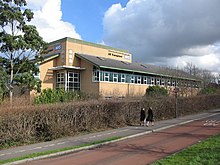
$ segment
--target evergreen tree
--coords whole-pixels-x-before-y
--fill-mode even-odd
[[[8,80],[6,86],[9,91],[10,95],[10,99],[12,102],[13,89],[14,85],[26,84],[26,87],[29,87],[29,91],[30,89],[40,85],[35,84],[34,86],[32,83],[40,83],[34,79],[33,73],[39,72],[34,63],[42,59],[41,58],[40,54],[45,50],[46,44],[40,36],[35,26],[28,24],[33,17],[33,12],[25,6],[27,5],[26,0],[0,0],[0,50],[2,58],[4,61],[4,67],[3,71],[5,71],[8,76]]]

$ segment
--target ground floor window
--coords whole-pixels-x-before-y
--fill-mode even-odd
[[[126,82],[126,75],[125,74],[121,74],[121,82],[124,83]]]
[[[67,78],[67,91],[76,91],[80,90],[80,75],[79,73],[69,72],[68,71]]]
[[[93,70],[93,81],[95,82],[99,81],[99,76],[100,78],[99,73],[100,73],[99,70]]]
[[[155,85],[155,78],[151,78],[151,85]]]
[[[56,75],[56,88],[65,89],[63,90],[70,91],[76,91],[80,90],[80,73],[78,73],[71,71],[67,71],[63,72],[58,72]]]
[[[130,83],[135,83],[135,76],[132,75],[130,78]]]
[[[182,86],[189,87],[187,86],[199,87],[200,85],[200,83],[195,81],[188,80],[175,78],[170,78],[161,76],[153,75],[148,75],[140,74],[125,72],[120,72],[108,70],[102,70],[94,68],[93,71],[93,82],[98,82],[100,81],[122,83],[144,84],[150,85],[169,86]]]
[[[143,84],[147,84],[147,77],[144,76],[143,79]]]
[[[60,88],[64,89],[65,87],[65,76],[64,72],[59,72],[58,74],[57,72],[56,79],[56,88]]]

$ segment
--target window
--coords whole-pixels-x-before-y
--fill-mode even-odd
[[[80,90],[80,74],[78,73],[74,73],[74,90]]]
[[[155,85],[155,78],[151,78],[151,85]]]
[[[117,73],[113,73],[113,82],[118,82],[118,74]]]
[[[65,76],[63,72],[59,72],[58,74],[57,72],[56,83],[56,88],[64,88],[65,87],[65,83],[64,79],[65,81]]]
[[[160,79],[158,77],[156,80],[156,85],[160,85]]]
[[[80,90],[80,74],[79,73],[69,72],[68,71],[67,77],[68,75],[67,82],[67,91],[73,91]]]
[[[102,71],[100,71],[100,81],[104,81],[104,72]]]
[[[179,81],[176,81],[176,86],[179,86],[180,82],[179,84]]]
[[[191,83],[192,82],[188,81],[188,87],[191,87]]]
[[[130,74],[126,74],[126,83],[130,83],[130,79],[131,75]]]
[[[40,72],[36,73],[38,74],[34,74],[34,76],[36,79],[40,79]],[[40,65],[41,64],[36,64],[36,66],[39,70]]]
[[[93,81],[95,82],[99,81],[99,70],[94,70],[93,73]]]
[[[109,72],[104,72],[104,81],[109,81]]]
[[[143,77],[143,84],[147,84],[147,77]]]
[[[65,84],[65,76],[64,72],[59,72],[58,74],[57,72],[56,83],[56,88],[62,88],[68,91],[71,91],[80,90],[80,74],[78,73],[71,72],[67,72],[66,77],[67,75],[67,81]]]
[[[150,86],[151,82],[151,78],[149,77],[147,77],[147,84],[149,84]]]
[[[130,83],[135,83],[135,76],[131,76],[130,81]]]
[[[140,75],[130,72],[130,74],[127,72],[122,72],[112,71],[100,70],[100,68],[98,68],[94,67],[92,81],[95,82],[101,81],[101,82],[105,81],[106,82],[114,82],[123,83],[142,84],[154,85],[167,86],[178,86],[182,85],[189,86],[194,85],[195,88],[196,86],[197,82],[193,82],[193,84],[190,82],[179,79],[164,77],[160,77],[155,75],[155,77],[152,75]],[[69,80],[72,81],[72,79]],[[198,83],[197,87],[199,85]]]
[[[171,84],[170,80],[168,78],[167,83],[167,85],[170,86]]]
[[[141,84],[141,76],[137,76],[137,84]]]
[[[109,82],[113,82],[113,73],[111,72],[109,72]]]
[[[121,74],[121,82],[125,83],[126,75],[125,74]]]
[[[175,80],[172,81],[172,86],[175,86],[176,84]]]

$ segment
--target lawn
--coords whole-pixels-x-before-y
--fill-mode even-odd
[[[157,161],[152,164],[155,165],[200,165],[220,165],[220,134],[217,135],[212,137],[211,137],[206,140],[192,146],[180,152],[167,157],[163,159]]]

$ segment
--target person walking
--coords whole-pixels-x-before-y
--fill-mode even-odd
[[[145,108],[141,108],[140,115],[140,126],[142,126],[142,123],[144,127],[144,121],[146,117],[145,110]]]
[[[154,119],[152,107],[149,107],[148,111],[148,115],[146,119],[146,124],[147,128],[149,125],[150,123],[152,127],[154,124]]]

